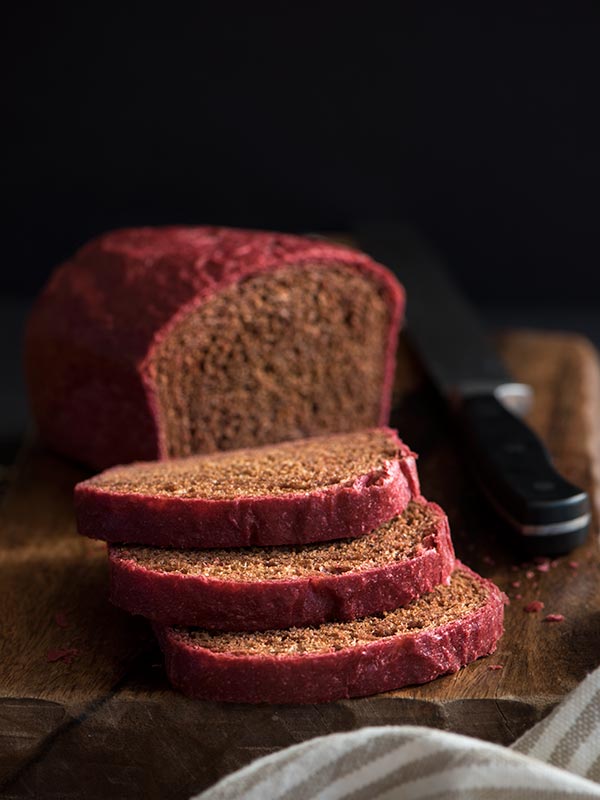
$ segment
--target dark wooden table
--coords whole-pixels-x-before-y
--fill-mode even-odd
[[[372,697],[317,706],[245,706],[189,701],[169,688],[147,624],[111,607],[106,598],[106,570],[104,546],[76,536],[71,499],[73,484],[86,475],[81,469],[44,451],[35,442],[25,445],[10,475],[0,517],[0,798],[185,798],[260,755],[313,736],[375,724],[425,724],[507,744],[542,717],[600,661],[600,589],[596,507],[593,532],[584,548],[541,571],[537,565],[524,565],[507,544],[505,532],[476,494],[442,409],[408,352],[402,347],[398,373],[396,424],[407,441],[421,453],[420,466],[425,493],[448,510],[459,557],[494,580],[514,599],[506,614],[506,633],[496,655],[428,685]],[[516,377],[534,385],[537,397],[531,420],[566,475],[590,491],[597,505],[599,484],[600,382],[596,352],[586,341],[569,335],[512,333],[501,338],[500,350]],[[523,605],[539,597],[545,604],[545,611],[565,614],[563,623],[545,623],[541,614],[524,613]],[[502,670],[489,670],[489,663],[504,665]]]

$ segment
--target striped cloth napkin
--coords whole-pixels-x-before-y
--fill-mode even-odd
[[[546,718],[508,748],[455,734],[421,727],[405,726],[374,727],[317,738],[260,759],[226,778],[195,799],[200,800],[336,800],[343,798],[354,800],[471,800],[514,800],[526,797],[547,800],[600,797],[600,668],[595,671]]]

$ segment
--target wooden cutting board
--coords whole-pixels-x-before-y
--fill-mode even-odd
[[[315,706],[244,706],[190,701],[170,689],[147,624],[111,607],[106,598],[107,575],[103,545],[76,536],[71,500],[73,485],[87,473],[32,444],[25,446],[16,465],[9,471],[0,522],[0,798],[186,798],[241,765],[274,750],[322,734],[370,725],[407,723],[434,726],[508,744],[544,715],[600,661],[600,580],[596,509],[592,533],[586,546],[543,571],[527,565],[507,546],[505,532],[481,501],[461,462],[460,443],[453,439],[442,408],[403,344],[397,379],[398,410],[394,421],[403,437],[422,455],[419,463],[425,494],[447,508],[459,557],[495,581],[513,598],[506,612],[506,633],[496,654],[431,684],[368,698]],[[600,383],[596,352],[584,339],[566,334],[510,333],[500,339],[500,350],[516,378],[533,384],[537,398],[530,421],[545,440],[565,476],[590,491],[597,505],[599,481]],[[543,614],[526,613],[522,607],[535,598],[545,602],[545,612],[564,614],[565,622],[543,622]],[[501,670],[490,670],[490,663],[503,665]]]

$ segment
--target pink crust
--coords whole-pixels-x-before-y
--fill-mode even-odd
[[[459,619],[438,628],[384,639],[362,646],[333,652],[279,657],[214,653],[204,648],[188,644],[174,628],[154,627],[164,653],[167,673],[172,684],[188,696],[215,701],[259,703],[316,703],[369,695],[427,682],[441,675],[454,672],[478,658],[493,653],[503,632],[503,614],[504,596],[493,583],[476,576],[489,590],[489,598],[484,606]],[[466,567],[458,566],[473,575]]]
[[[25,365],[33,412],[43,439],[57,451],[99,469],[136,460],[153,460],[167,456],[152,375],[153,351],[174,323],[224,288],[250,276],[277,270],[284,266],[313,262],[342,264],[370,275],[385,291],[391,313],[379,424],[388,422],[397,336],[404,308],[404,291],[391,273],[365,255],[345,246],[286,234],[213,227],[166,227],[130,229],[110,232],[88,243],[55,272],[35,305],[28,324],[25,347]]]
[[[362,475],[350,486],[336,485],[306,494],[292,494],[277,496],[244,497],[233,500],[217,500],[116,493],[96,488],[93,478],[77,485],[75,489],[75,508],[79,534],[116,543],[126,542],[159,546],[213,548],[261,545],[299,544],[353,537],[367,533],[406,509],[410,500],[420,495],[415,456],[397,436],[395,431],[388,429],[389,434],[396,440],[399,458],[385,462],[385,468],[372,475]]]
[[[142,615],[165,624],[198,626],[203,628],[236,631],[264,630],[317,625],[330,620],[349,620],[398,608],[447,581],[454,567],[454,555],[447,518],[439,506],[429,503],[429,507],[437,517],[423,540],[423,551],[416,557],[369,570],[278,580],[243,581],[225,580],[145,569],[133,560],[118,557],[111,549],[109,553],[111,601],[129,612]]]

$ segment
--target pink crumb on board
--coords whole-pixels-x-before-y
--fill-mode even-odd
[[[544,603],[540,601],[532,601],[524,607],[523,611],[530,613],[536,613],[540,611],[544,608]]]
[[[519,594],[516,594],[514,599],[518,601],[522,600],[522,596],[519,592]]]
[[[493,671],[501,670],[503,669],[503,665],[498,664],[488,665],[488,670]]]
[[[51,663],[54,662],[61,661],[66,664],[70,665],[79,654],[79,650],[76,648],[55,648],[47,651],[46,660]]]
[[[579,565],[579,562],[575,561],[570,561],[569,563],[569,567],[574,570],[578,569]]]
[[[550,566],[549,562],[543,562],[545,563],[540,563],[536,565],[536,569],[537,571],[546,573],[550,571]]]
[[[69,624],[66,614],[62,611],[55,612],[54,619],[56,625],[62,628],[68,628]]]
[[[547,622],[563,622],[565,618],[564,615],[560,614],[549,614],[544,617],[544,621]]]
[[[518,588],[521,586],[521,582],[517,580],[512,582],[511,585],[514,588]]]
[[[533,578],[535,574],[532,570],[528,570],[525,574],[525,576],[527,579],[531,579]]]

